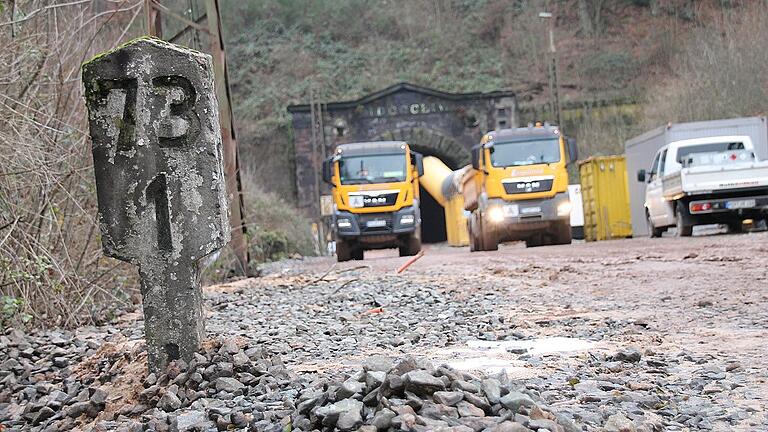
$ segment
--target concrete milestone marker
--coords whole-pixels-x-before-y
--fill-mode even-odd
[[[138,265],[140,274],[149,365],[151,370],[162,370],[173,359],[189,360],[204,336],[204,323],[199,260],[224,246],[230,239],[222,161],[222,147],[210,56],[154,39],[145,38],[133,41],[113,51],[98,56],[83,66],[82,75],[85,88],[94,162],[103,250],[106,255]]]

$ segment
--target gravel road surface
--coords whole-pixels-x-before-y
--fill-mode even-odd
[[[12,330],[0,338],[0,424],[24,430],[223,430],[228,428],[258,430],[550,430],[668,431],[703,430],[768,430],[768,362],[765,345],[768,333],[768,233],[685,238],[635,239],[527,249],[519,244],[503,245],[498,252],[469,253],[466,249],[427,245],[424,256],[399,275],[395,272],[406,260],[392,251],[368,252],[365,260],[336,264],[331,257],[284,261],[264,266],[265,276],[206,288],[207,329],[211,338],[197,361],[158,377],[145,375],[140,313],[128,314],[109,327],[25,334]]]

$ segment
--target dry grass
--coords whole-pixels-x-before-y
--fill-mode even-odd
[[[17,325],[19,319],[33,318],[37,323],[70,326],[101,321],[108,316],[108,305],[119,306],[131,303],[124,288],[129,273],[115,270],[121,266],[114,261],[102,258],[98,227],[95,220],[95,193],[84,106],[80,81],[80,64],[92,56],[133,36],[130,31],[140,19],[143,1],[55,2],[43,0],[3,2],[4,9],[0,15],[0,160],[0,295],[7,306],[2,312],[0,325]]]
[[[674,73],[672,77],[651,90],[645,112],[645,126],[653,127],[670,122],[704,120],[764,114],[768,111],[768,80],[765,75],[768,62],[768,17],[765,13],[768,8],[768,0],[754,0],[743,8],[730,10],[710,25],[696,30],[690,37],[688,45],[674,61],[671,69]]]

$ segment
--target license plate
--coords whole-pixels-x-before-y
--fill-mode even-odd
[[[372,221],[368,221],[366,225],[370,228],[382,227],[386,226],[386,221],[384,220],[370,220]]]
[[[733,209],[752,208],[756,206],[756,201],[753,199],[749,199],[745,200],[739,200],[727,201],[725,205],[726,209]]]
[[[534,214],[541,213],[541,207],[537,206],[535,207],[528,207],[521,209],[521,213],[526,214]]]
[[[349,198],[350,207],[355,208],[359,208],[364,207],[364,197],[360,195],[350,195]]]
[[[519,209],[518,205],[506,205],[503,207],[504,215],[507,217],[515,217],[519,215]]]

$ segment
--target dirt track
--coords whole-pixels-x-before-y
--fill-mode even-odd
[[[204,288],[208,339],[187,372],[146,376],[141,312],[126,314],[110,325],[66,331],[8,332],[0,338],[0,424],[15,430],[218,430],[247,427],[259,431],[279,431],[291,423],[294,430],[314,430],[320,414],[340,397],[368,403],[350,431],[363,422],[369,427],[383,407],[374,387],[348,394],[336,392],[343,385],[360,386],[361,365],[368,362],[386,365],[411,357],[405,364],[426,360],[435,366],[446,364],[461,372],[465,402],[460,419],[448,405],[435,412],[435,403],[406,394],[388,399],[394,409],[416,409],[413,431],[443,430],[448,431],[621,431],[768,431],[768,362],[765,348],[768,332],[768,232],[739,235],[714,235],[689,238],[636,239],[527,249],[517,244],[502,246],[498,252],[469,253],[466,248],[428,247],[424,256],[401,274],[394,273],[406,260],[392,251],[369,252],[366,260],[336,264],[331,257],[278,262],[265,266],[266,276]],[[492,392],[475,393],[483,375],[503,388],[509,403],[490,402]],[[510,406],[520,397],[534,397],[536,407],[521,414]],[[400,430],[407,415],[391,419],[392,430]]]
[[[605,404],[633,418],[656,419],[665,430],[706,429],[727,430],[759,430],[767,426],[768,374],[765,344],[768,335],[768,236],[765,232],[742,235],[713,235],[689,238],[637,239],[527,249],[517,244],[504,246],[497,252],[475,253],[443,246],[427,247],[425,256],[398,277],[393,272],[407,259],[397,257],[395,251],[368,252],[365,261],[334,265],[332,258],[269,265],[270,274],[258,284],[295,283],[290,275],[315,275],[309,283],[337,294],[365,290],[364,284],[372,282],[386,299],[391,281],[433,288],[446,297],[439,310],[449,311],[444,320],[482,321],[475,335],[458,334],[429,341],[429,333],[451,332],[453,328],[436,326],[432,316],[421,327],[418,317],[407,316],[423,337],[409,343],[362,344],[357,350],[332,353],[325,359],[300,357],[291,365],[297,370],[321,370],[357,364],[370,352],[398,355],[413,353],[465,369],[491,371],[503,369],[520,379],[538,377],[536,384],[551,404],[569,409],[578,420],[597,426],[606,414]],[[352,294],[332,310],[317,310],[367,330],[388,316],[414,313],[412,309],[380,301],[366,304]],[[450,314],[454,307],[479,298],[485,313],[475,316]],[[643,358],[638,362],[616,361],[616,352],[637,349]],[[380,304],[384,307],[381,314],[365,313]],[[386,341],[392,336],[388,333],[379,335]]]

